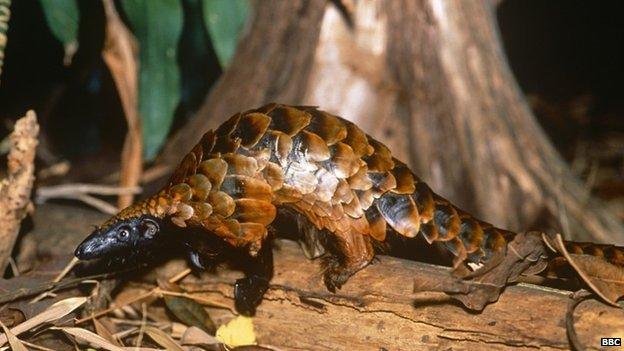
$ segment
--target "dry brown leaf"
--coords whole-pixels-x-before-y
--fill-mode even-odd
[[[118,346],[113,344],[102,337],[88,330],[80,328],[74,327],[64,327],[62,328],[54,328],[62,331],[86,342],[93,346],[107,350],[114,351],[123,351],[124,349]]]
[[[173,351],[184,351],[184,349],[172,338],[167,334],[161,330],[150,326],[145,326],[145,333],[151,337],[155,342],[164,347],[168,350]]]
[[[124,142],[121,158],[120,187],[133,187],[138,185],[142,171],[142,137],[141,124],[138,112],[138,64],[136,39],[120,19],[112,0],[103,0],[106,18],[106,33],[102,56],[110,71],[118,91],[126,119],[128,130]],[[133,198],[132,194],[119,195],[118,207],[123,208],[131,204]]]
[[[10,330],[13,334],[18,335],[39,325],[57,320],[67,315],[85,303],[87,299],[86,297],[74,297],[62,300],[54,304],[39,314],[23,322]],[[0,338],[0,346],[4,345],[7,341],[6,335],[2,335]]]
[[[624,296],[624,269],[616,266],[599,257],[588,255],[570,254],[566,249],[561,235],[557,234],[554,243],[550,242],[549,245],[555,247],[558,252],[564,256],[569,263],[588,286],[593,291],[606,302],[616,307],[621,307],[617,302],[620,298]]]
[[[458,279],[451,278],[430,280],[417,279],[414,284],[413,292],[432,291],[438,291],[445,292],[453,298],[463,303],[467,308],[480,311],[489,303],[495,302],[506,285],[514,281],[522,274],[526,272],[534,273],[545,266],[542,259],[545,249],[540,233],[536,232],[519,233],[508,245],[506,253],[493,257],[480,268],[473,272],[465,274]]]
[[[94,326],[97,334],[102,337],[106,340],[113,344],[117,346],[122,346],[108,329],[99,320],[94,318],[93,321]]]
[[[0,326],[1,326],[4,332],[10,346],[13,351],[28,351],[24,344],[3,324],[0,321]]]
[[[207,333],[199,327],[192,326],[187,328],[183,335],[182,334],[181,343],[184,345],[207,346],[215,345],[220,343],[214,336]]]

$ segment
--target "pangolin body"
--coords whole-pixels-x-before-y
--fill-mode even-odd
[[[330,290],[341,286],[350,276],[368,264],[373,259],[375,242],[384,242],[389,232],[411,238],[421,234],[429,243],[439,242],[453,254],[455,267],[467,262],[484,263],[497,252],[505,251],[508,243],[516,234],[474,218],[435,193],[402,162],[394,158],[385,145],[366,134],[351,122],[313,107],[300,107],[270,104],[258,109],[236,114],[214,131],[207,132],[176,169],[167,184],[156,194],[123,210],[100,227],[100,232],[117,223],[146,215],[169,221],[176,227],[193,229],[208,236],[216,236],[229,245],[247,250],[252,257],[261,250],[279,208],[303,217],[299,227],[305,239],[304,252],[313,257],[323,254],[325,250],[319,237],[326,234],[334,249],[323,279]],[[570,252],[598,255],[619,266],[624,266],[624,253],[618,248],[607,245],[592,245],[568,243]],[[202,248],[194,248],[202,256]]]

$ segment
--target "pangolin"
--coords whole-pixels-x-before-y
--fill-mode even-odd
[[[186,155],[163,188],[155,194],[122,210],[99,227],[79,245],[74,254],[80,259],[121,258],[146,252],[155,247],[177,243],[187,249],[192,264],[200,268],[213,264],[229,252],[242,253],[246,260],[245,277],[236,281],[234,293],[236,309],[241,313],[252,315],[268,287],[273,271],[269,230],[274,226],[276,217],[284,215],[295,218],[305,254],[310,258],[325,256],[323,279],[330,292],[341,287],[349,277],[369,264],[374,257],[376,244],[384,242],[389,234],[413,238],[420,234],[429,243],[438,243],[452,254],[454,267],[469,263],[485,263],[496,253],[504,251],[516,234],[496,227],[473,217],[436,194],[403,163],[394,157],[386,146],[368,135],[351,122],[313,107],[273,104],[236,114],[215,130],[206,132],[197,145]],[[624,266],[624,250],[615,246],[567,243],[571,252],[598,255],[618,266]]]

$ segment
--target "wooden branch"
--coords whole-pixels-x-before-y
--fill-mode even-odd
[[[39,127],[35,113],[31,110],[23,117],[16,122],[13,132],[10,137],[11,148],[8,157],[8,174],[0,183],[0,272],[4,272],[19,232],[21,221],[26,215],[31,204],[30,196],[34,180],[34,161],[38,139]]]
[[[329,350],[430,350],[451,349],[484,350],[531,349],[560,350],[569,348],[564,324],[569,292],[524,284],[508,287],[498,302],[488,306],[482,313],[468,312],[441,293],[412,293],[413,280],[435,278],[448,279],[448,269],[416,262],[381,256],[377,262],[358,273],[336,294],[328,293],[321,282],[318,264],[307,260],[294,242],[283,240],[275,254],[276,272],[270,289],[254,318],[255,329],[260,343],[284,349]],[[580,304],[575,313],[576,329],[581,343],[589,349],[599,349],[600,337],[613,336],[624,337],[624,311],[593,300]],[[241,275],[237,272],[225,270],[216,275],[188,276],[181,283],[182,288],[211,300],[232,305],[232,282]],[[219,324],[232,318],[232,313],[223,309],[210,309],[211,316]]]

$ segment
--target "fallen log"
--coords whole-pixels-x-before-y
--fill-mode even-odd
[[[322,284],[318,262],[307,261],[295,243],[281,240],[275,254],[275,276],[269,290],[254,319],[254,323],[259,342],[282,349],[307,350],[439,350],[464,350],[528,349],[561,350],[570,348],[566,333],[565,318],[570,292],[527,284],[520,284],[508,287],[497,302],[486,307],[482,313],[469,312],[442,293],[412,293],[414,281],[433,278],[450,279],[448,268],[384,256],[370,266],[358,273],[336,294],[329,293]],[[595,300],[581,302],[574,314],[576,332],[582,344],[588,349],[599,349],[601,337],[624,337],[624,310],[611,307]],[[232,305],[232,284],[242,274],[229,270],[219,270],[218,274],[205,274],[200,277],[189,276],[179,283],[187,291],[218,302]],[[221,309],[209,309],[218,325],[232,318],[233,312]]]

